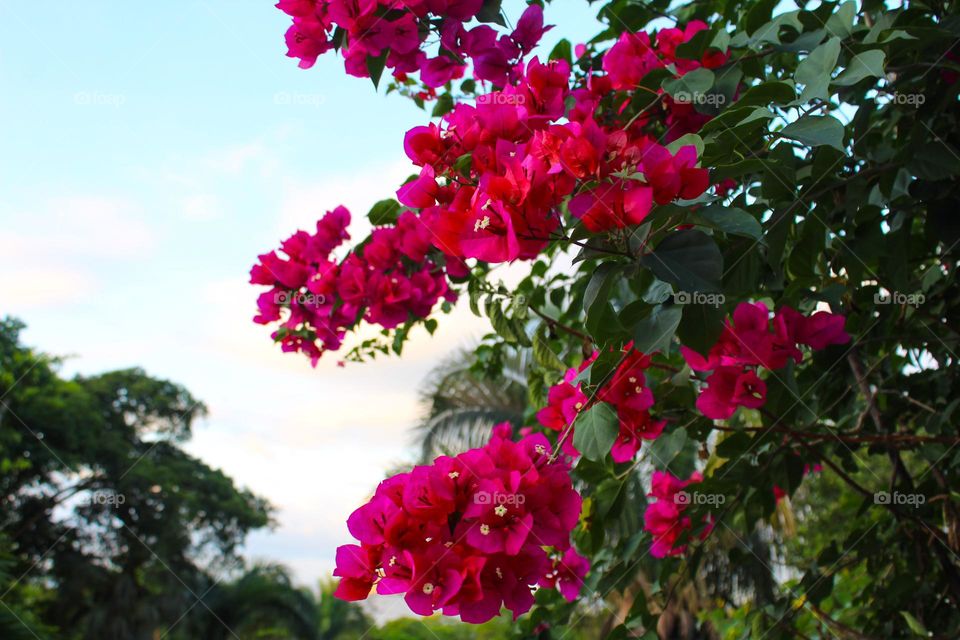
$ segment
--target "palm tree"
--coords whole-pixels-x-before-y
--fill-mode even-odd
[[[336,586],[335,582],[329,579],[319,582],[319,602],[317,606],[317,628],[319,635],[319,640],[354,640],[364,637],[375,624],[361,607],[354,603],[341,600],[333,596]]]
[[[189,637],[200,637],[210,640],[233,640],[246,637],[309,640],[326,640],[326,636],[321,636],[317,628],[317,607],[311,592],[294,586],[286,569],[278,565],[264,564],[253,567],[234,582],[212,586],[202,598],[201,604],[194,608],[192,618],[188,624]]]
[[[472,352],[461,350],[451,355],[429,373],[421,394],[421,402],[426,408],[424,417],[415,428],[415,439],[421,450],[421,463],[428,463],[439,455],[450,455],[483,445],[489,437],[491,426],[506,421],[518,428],[522,423],[527,401],[526,371],[529,359],[525,352],[510,352],[504,360],[502,371],[494,378],[482,376],[471,368]]]

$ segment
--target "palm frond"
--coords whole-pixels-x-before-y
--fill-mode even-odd
[[[503,372],[495,378],[486,378],[471,370],[472,353],[462,349],[452,354],[429,374],[420,395],[425,415],[414,430],[414,440],[421,450],[421,463],[428,463],[439,455],[451,455],[480,446],[488,440],[492,425],[507,421],[517,427],[521,424],[526,406],[526,377],[527,356],[521,352],[512,352],[505,360]]]

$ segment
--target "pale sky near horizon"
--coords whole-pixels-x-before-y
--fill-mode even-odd
[[[412,169],[401,148],[404,131],[430,118],[401,97],[376,95],[369,80],[348,77],[332,52],[306,72],[284,55],[283,33],[289,20],[268,2],[208,0],[137,4],[116,2],[52,3],[1,0],[0,11],[0,113],[5,123],[0,175],[0,314],[17,316],[29,325],[23,339],[44,352],[71,356],[63,370],[69,375],[140,366],[152,375],[180,382],[210,407],[210,416],[198,425],[187,450],[275,504],[278,528],[249,536],[247,557],[285,563],[303,585],[330,575],[336,546],[350,541],[344,522],[391,466],[410,458],[410,429],[418,415],[416,390],[433,363],[457,347],[469,344],[487,328],[463,307],[443,319],[435,338],[419,334],[402,357],[339,369],[331,357],[312,370],[304,357],[280,354],[265,328],[252,324],[257,289],[245,283],[254,258],[299,228],[309,229],[321,213],[342,203],[361,219],[374,201],[390,196]],[[563,36],[581,42],[599,30],[588,3],[564,0],[546,8],[547,22],[558,26],[544,37],[545,51]],[[508,15],[515,21],[523,3],[507,0]]]

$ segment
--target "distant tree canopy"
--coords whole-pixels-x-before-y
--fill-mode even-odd
[[[236,551],[247,533],[270,523],[270,507],[264,499],[237,488],[229,477],[184,452],[178,445],[190,438],[194,423],[207,409],[181,385],[151,377],[138,368],[64,380],[58,373],[59,360],[20,344],[21,322],[7,318],[0,323],[0,470],[2,542],[8,556],[0,571],[21,579],[6,583],[10,593],[3,601],[30,605],[37,621],[60,630],[57,637],[124,639],[152,638],[174,624],[211,587],[214,572],[227,572],[243,567]],[[34,619],[30,617],[13,625],[20,634]]]

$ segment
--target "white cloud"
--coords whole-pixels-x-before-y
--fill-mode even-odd
[[[74,195],[49,199],[41,204],[19,207],[5,203],[0,205],[0,212],[6,221],[6,232],[12,237],[3,246],[5,259],[20,262],[26,260],[44,264],[58,258],[70,257],[89,258],[140,258],[154,247],[155,232],[142,216],[142,209],[135,203],[125,198],[99,195]]]
[[[0,287],[0,294],[14,312],[42,307],[49,308],[61,307],[89,298],[100,289],[100,282],[91,263],[95,261],[121,262],[147,257],[155,247],[155,230],[143,219],[141,207],[125,198],[100,195],[74,195],[49,199],[24,205],[0,202],[0,216],[4,221],[4,233],[0,240],[0,269],[4,274]]]
[[[207,155],[204,159],[204,163],[208,168],[218,172],[233,174],[240,173],[250,165],[264,157],[266,149],[262,141],[258,140],[247,144],[235,145],[217,150]]]
[[[353,222],[349,230],[354,238],[363,238],[369,230],[365,215],[376,201],[392,197],[408,175],[417,172],[408,160],[404,159],[392,163],[372,166],[361,172],[346,172],[338,174],[328,174],[306,183],[290,181],[285,185],[283,201],[280,210],[277,233],[282,237],[286,237],[298,229],[313,230],[316,220],[326,212],[341,204],[351,211]]]
[[[88,298],[95,288],[93,280],[89,274],[62,267],[29,267],[25,268],[4,264],[0,257],[0,264],[5,274],[0,283],[0,298],[6,302],[7,307],[6,311],[18,314],[25,310],[41,307],[60,306]]]
[[[181,209],[183,216],[189,220],[198,221],[207,221],[219,218],[222,214],[222,206],[218,197],[212,194],[195,194],[183,198],[181,202]]]

